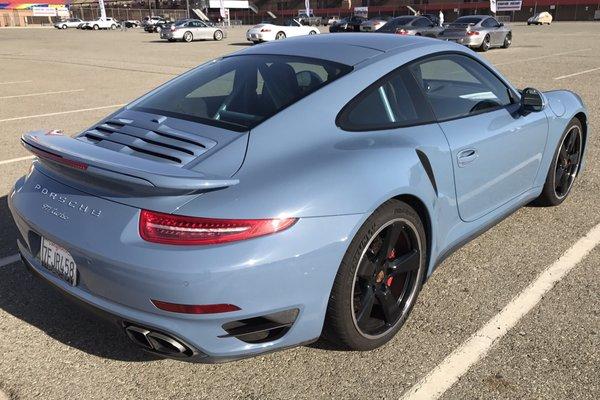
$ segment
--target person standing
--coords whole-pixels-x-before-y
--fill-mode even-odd
[[[441,9],[439,12],[439,23],[440,27],[442,27],[444,22],[444,15]]]

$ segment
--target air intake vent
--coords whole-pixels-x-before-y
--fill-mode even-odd
[[[298,314],[299,309],[292,309],[284,311],[252,318],[229,322],[221,327],[228,333],[219,337],[221,338],[234,337],[247,343],[263,343],[279,339],[287,333],[296,319]]]
[[[210,139],[162,126],[154,130],[149,130],[135,126],[133,121],[125,123],[120,120],[110,120],[85,132],[80,139],[108,149],[156,161],[165,162],[184,166],[216,145],[217,143]]]

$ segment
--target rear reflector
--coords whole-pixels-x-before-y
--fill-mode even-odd
[[[284,230],[292,226],[298,220],[294,218],[278,219],[218,219],[182,216],[143,210],[141,210],[139,230],[141,238],[149,242],[177,245],[207,245],[224,243],[249,239],[270,234]]]
[[[210,314],[231,312],[240,310],[240,308],[234,305],[230,304],[219,304],[197,305],[191,305],[171,303],[157,300],[151,300],[152,303],[158,308],[162,310],[171,312],[189,314]]]
[[[58,155],[38,149],[30,146],[29,150],[38,157],[59,163],[75,169],[84,170],[88,168],[87,164],[67,159]]]

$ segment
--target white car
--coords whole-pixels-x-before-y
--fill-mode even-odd
[[[338,22],[340,19],[340,17],[338,16],[331,16],[327,21],[326,25],[331,25]]]
[[[105,19],[100,18],[96,20],[86,22],[82,29],[90,29],[94,30],[105,29],[110,29],[114,30],[119,26],[119,22],[112,18],[113,17],[109,17]]]
[[[246,34],[247,40],[252,42],[255,44],[262,42],[285,39],[287,37],[310,35],[319,34],[320,32],[317,28],[309,26],[304,26],[294,19],[286,20],[283,23],[279,24],[275,20],[261,23],[249,29]]]
[[[76,28],[81,24],[86,22],[78,18],[72,18],[70,19],[62,20],[55,23],[54,22],[54,27],[58,29]]]

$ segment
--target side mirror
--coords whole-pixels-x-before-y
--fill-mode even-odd
[[[533,88],[524,88],[521,93],[521,105],[523,110],[530,112],[537,112],[541,111],[545,108],[546,102],[544,95],[538,90]]]
[[[502,23],[501,21],[499,24],[500,27],[503,27],[504,25],[503,21]]]

